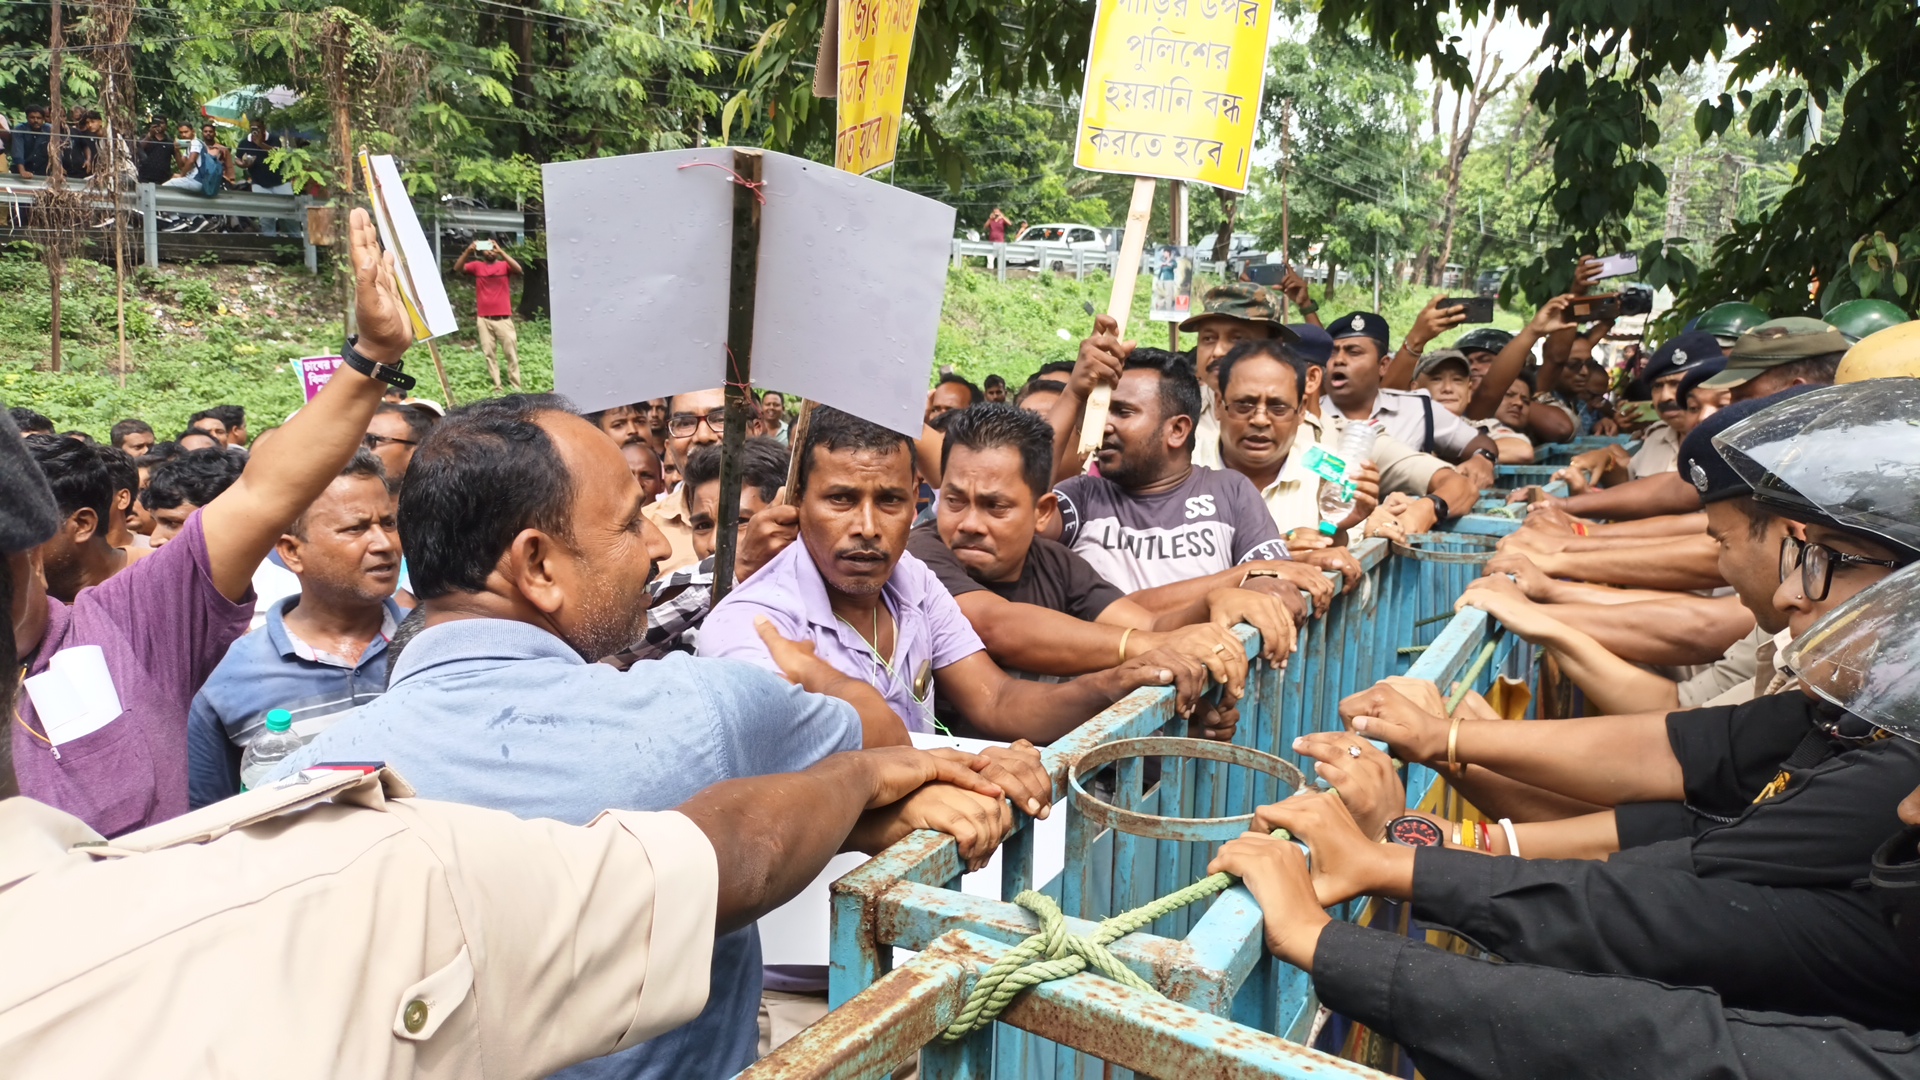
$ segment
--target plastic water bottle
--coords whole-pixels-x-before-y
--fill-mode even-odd
[[[1323,520],[1337,525],[1345,521],[1354,507],[1355,484],[1360,474],[1362,465],[1371,462],[1374,445],[1381,431],[1373,421],[1347,421],[1338,442],[1338,455],[1344,467],[1344,479],[1340,481],[1322,480],[1319,502]]]
[[[240,770],[242,790],[249,790],[257,786],[280,762],[303,746],[308,741],[290,731],[292,716],[286,709],[275,709],[268,713],[265,720],[265,730],[250,743],[243,753]]]

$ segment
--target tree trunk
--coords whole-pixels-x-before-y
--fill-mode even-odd
[[[61,0],[50,0],[51,31],[50,44],[49,118],[50,125],[47,182],[50,191],[56,192],[63,186],[64,176],[63,154],[66,119],[62,99],[62,52],[64,47]],[[51,227],[45,252],[50,284],[50,370],[56,373],[62,371],[62,287],[64,272],[65,214],[54,213],[46,224]]]
[[[525,7],[514,8],[507,17],[509,24],[509,43],[516,57],[516,68],[513,80],[514,93],[520,108],[530,115],[534,108],[534,87],[532,73],[534,60],[533,49],[533,24],[530,13]],[[519,135],[519,152],[532,156],[537,154],[537,141],[532,126],[522,123]]]
[[[1337,260],[1330,257],[1327,262],[1326,280],[1324,287],[1324,299],[1329,302],[1334,299],[1338,273],[1340,268]]]
[[[1211,257],[1213,261],[1224,261],[1229,257],[1232,233],[1234,228],[1237,209],[1237,194],[1215,188],[1215,194],[1224,206],[1225,216],[1216,234]]]

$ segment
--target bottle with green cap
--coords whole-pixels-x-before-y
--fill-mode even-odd
[[[266,714],[263,730],[247,746],[242,756],[240,775],[242,790],[254,789],[284,759],[302,747],[306,741],[291,730],[292,714],[284,709],[273,709]]]

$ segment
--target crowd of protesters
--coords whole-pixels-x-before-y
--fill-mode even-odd
[[[67,181],[78,184],[118,181],[180,188],[211,199],[228,190],[291,196],[295,190],[271,157],[281,147],[306,144],[304,140],[270,131],[266,117],[252,117],[235,138],[214,121],[169,123],[165,118],[151,117],[135,131],[110,132],[100,112],[79,105],[69,106],[63,119],[45,105],[29,105],[17,120],[0,114],[0,153],[5,155],[6,173],[23,178],[47,178],[57,169]],[[167,219],[157,227],[172,232],[241,227],[223,218],[199,216]],[[306,223],[297,219],[258,218],[251,226],[264,236],[303,236]]]
[[[1405,1044],[1429,1076],[1550,1075],[1602,1057],[1650,1075],[1792,1075],[1832,1047],[1861,1076],[1911,1068],[1920,946],[1867,883],[1905,819],[1920,821],[1920,697],[1901,658],[1848,655],[1875,679],[1817,683],[1838,608],[1899,622],[1920,546],[1920,334],[1878,311],[1813,320],[1715,308],[1649,351],[1603,349],[1612,325],[1574,318],[1597,263],[1513,334],[1479,328],[1435,349],[1461,313],[1431,304],[1404,335],[1369,310],[1324,321],[1295,279],[1296,323],[1267,288],[1241,281],[1207,291],[1186,353],[1139,346],[1100,317],[1073,359],[1015,377],[940,376],[915,439],[847,413],[759,390],[740,455],[740,503],[721,506],[726,393],[718,388],[581,413],[557,395],[514,393],[449,411],[383,386],[410,340],[363,213],[354,214],[361,359],[282,425],[252,432],[238,406],[209,406],[172,437],[130,417],[99,441],[15,408],[2,467],[14,666],[25,679],[10,728],[11,777],[71,844],[142,845],[168,828],[219,849],[220,821],[328,762],[384,763],[385,800],[481,807],[552,826],[555,851],[597,835],[602,810],[643,812],[655,925],[625,1005],[515,1044],[516,1075],[728,1077],[826,1012],[824,970],[763,964],[752,917],[796,892],[836,849],[875,850],[919,827],[952,833],[968,867],[982,866],[1019,814],[1047,815],[1053,791],[1034,753],[1140,687],[1167,687],[1193,735],[1233,741],[1250,669],[1236,626],[1259,632],[1259,662],[1285,663],[1300,626],[1366,577],[1356,546],[1428,533],[1479,511],[1525,516],[1459,601],[1541,647],[1586,703],[1583,718],[1520,724],[1476,694],[1451,714],[1432,685],[1391,678],[1340,703],[1345,725],[1292,746],[1332,786],[1259,809],[1259,829],[1219,853],[1265,908],[1269,949],[1312,974],[1325,1003]],[[511,963],[475,957],[413,967],[383,1039],[433,1040],[434,993],[513,992]],[[1327,919],[1325,908],[1363,895],[1414,901],[1417,919],[1467,935],[1503,966]],[[49,1068],[89,1052],[53,1038],[0,994],[0,1052]],[[1393,756],[1439,769],[1479,813],[1462,821],[1411,810]],[[1498,508],[1499,466],[1532,462],[1543,445],[1617,435]],[[934,731],[1005,744],[981,755],[906,750]],[[1079,452],[1083,419],[1099,388],[1112,395],[1099,447]],[[218,1044],[217,1028],[197,1021],[167,1035],[188,1056]],[[712,602],[721,532],[731,530],[732,591]],[[484,253],[459,263],[490,285],[513,269]],[[510,320],[493,331],[520,386]],[[479,1019],[519,1033],[482,994]],[[1769,1066],[1714,1074],[1727,1055]],[[547,972],[529,993],[568,994]]]

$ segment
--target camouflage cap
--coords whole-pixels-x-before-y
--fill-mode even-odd
[[[1768,321],[1742,334],[1729,352],[1725,369],[1702,384],[1710,388],[1730,388],[1742,385],[1769,369],[1809,358],[1846,352],[1851,344],[1838,329],[1820,320],[1806,317],[1785,317]]]
[[[1203,296],[1201,312],[1188,318],[1177,327],[1181,332],[1194,332],[1202,320],[1211,317],[1226,317],[1271,327],[1275,338],[1289,342],[1298,340],[1298,335],[1279,320],[1279,305],[1271,291],[1253,282],[1235,281],[1212,287]]]

